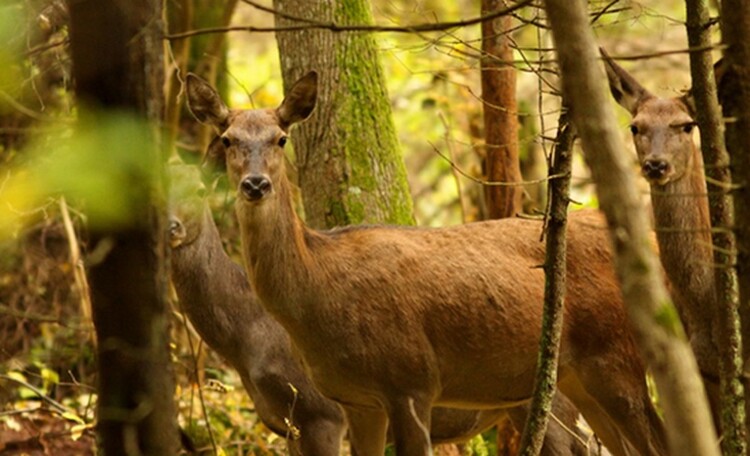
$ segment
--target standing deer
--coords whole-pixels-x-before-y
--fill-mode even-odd
[[[671,285],[671,291],[683,322],[707,389],[715,419],[718,405],[718,367],[719,351],[713,340],[714,314],[716,308],[711,231],[706,184],[703,172],[703,158],[693,139],[693,131],[696,123],[691,113],[691,105],[686,98],[660,98],[645,89],[634,77],[603,53],[610,88],[615,100],[633,115],[630,127],[642,173],[650,184],[653,215],[661,261]]]
[[[511,407],[528,403],[532,393],[542,316],[544,246],[538,242],[541,223],[529,220],[507,219],[440,228],[361,226],[319,232],[305,226],[293,209],[291,187],[284,170],[284,148],[290,126],[309,117],[316,103],[317,73],[310,72],[295,83],[277,109],[230,110],[211,86],[193,75],[187,78],[188,104],[196,117],[219,132],[208,156],[224,160],[231,184],[238,188],[235,209],[241,228],[243,257],[254,288],[264,306],[287,330],[317,388],[325,395],[342,404],[351,427],[353,444],[365,436],[369,455],[382,455],[388,423],[391,427],[398,456],[423,456],[430,453],[431,410],[436,406],[474,409]],[[567,277],[568,289],[557,386],[575,404],[608,448],[616,455],[660,455],[666,452],[662,426],[647,393],[644,368],[630,331],[614,270],[603,218],[597,212],[577,212],[570,216]]]
[[[243,269],[231,260],[224,250],[208,204],[203,195],[205,190],[197,167],[181,164],[170,166],[171,187],[170,194],[170,242],[172,249],[171,273],[174,286],[182,308],[202,338],[238,372],[245,388],[253,399],[258,415],[267,427],[281,436],[295,435],[286,422],[298,428],[298,436],[287,441],[290,452],[295,455],[316,456],[339,456],[340,442],[346,430],[345,419],[339,406],[319,393],[305,374],[301,364],[293,354],[291,343],[285,331],[261,306],[251,288]],[[509,413],[503,409],[476,411],[436,408],[433,412],[432,440],[439,443],[464,441],[503,419]],[[584,455],[586,450],[580,436],[569,434],[560,424],[553,422],[546,437],[542,455],[550,456]],[[578,411],[561,395],[554,403],[553,413],[574,429]],[[511,410],[510,417],[516,425],[523,425],[524,410]],[[353,453],[360,455],[367,452],[353,445]],[[297,390],[297,398],[290,385]]]

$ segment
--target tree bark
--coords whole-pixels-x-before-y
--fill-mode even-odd
[[[168,346],[168,315],[166,271],[167,250],[162,182],[151,180],[152,175],[161,176],[163,161],[156,140],[151,150],[135,150],[148,164],[141,168],[130,170],[133,186],[121,190],[127,194],[130,211],[127,221],[116,227],[91,226],[91,252],[88,271],[90,280],[94,322],[98,339],[98,386],[97,429],[101,452],[109,456],[130,454],[163,455],[177,454],[179,442],[173,401],[174,383],[171,373]],[[154,123],[163,120],[163,56],[161,2],[157,0],[116,0],[104,2],[92,0],[70,0],[70,8],[73,67],[80,110],[92,113],[94,120],[86,124],[83,114],[80,127],[96,130],[103,115],[115,111]],[[107,160],[106,150],[102,150],[102,160]]]
[[[335,33],[325,30],[306,30],[277,34],[284,83],[288,86],[305,72],[314,69],[320,74],[317,107],[311,118],[294,130],[294,148],[299,175],[299,184],[303,195],[306,220],[310,226],[320,228],[362,223],[413,224],[412,202],[377,49],[372,35],[360,33]],[[274,0],[275,8],[293,16],[341,24],[371,24],[372,19],[368,0]],[[277,26],[293,25],[295,21],[276,17]]]
[[[622,152],[625,148],[606,92],[604,75],[598,64],[597,48],[589,22],[586,5],[582,0],[544,0],[556,45],[562,78],[563,94],[570,104],[572,120],[581,139],[585,157],[592,173],[601,207],[608,221],[615,253],[615,264],[635,336],[656,383],[664,413],[671,454],[703,456],[718,455],[715,436],[707,402],[696,363],[676,311],[666,291],[656,256],[650,247],[648,220],[627,157]]]
[[[690,53],[690,61],[692,80],[692,94],[695,102],[696,118],[700,128],[701,148],[706,168],[708,196],[714,249],[716,302],[712,304],[716,331],[714,335],[715,343],[719,350],[720,398],[720,413],[719,418],[723,437],[721,443],[724,455],[746,455],[746,443],[744,391],[742,380],[742,343],[740,330],[738,285],[735,264],[736,245],[732,228],[734,224],[733,201],[729,193],[732,181],[729,165],[729,159],[724,140],[724,128],[721,111],[718,101],[711,51]],[[693,48],[710,47],[712,43],[710,33],[710,16],[705,0],[686,0],[686,24],[689,46]]]
[[[513,22],[512,15],[506,15],[482,23],[482,57],[480,62],[485,138],[485,167],[487,180],[494,182],[520,183],[522,180],[519,157],[517,104],[516,97],[516,72],[513,64],[513,51],[511,47],[510,32]],[[522,210],[523,187],[517,185],[484,186],[488,218],[494,219],[513,216]],[[507,2],[503,0],[482,0],[481,14],[484,15],[505,7]]]
[[[726,146],[731,156],[732,174],[736,186],[733,190],[735,209],[735,231],[737,246],[737,268],[740,296],[740,311],[742,326],[742,336],[745,341],[750,341],[750,3],[742,0],[722,0],[721,5],[724,12],[721,17],[722,40],[727,47],[724,53],[724,73],[720,80],[719,94],[725,117],[731,119],[726,126]],[[743,344],[743,359],[746,364],[750,356],[750,343]]]
[[[539,355],[532,402],[521,440],[519,456],[539,456],[543,444],[556,387],[560,342],[563,326],[563,307],[565,298],[567,209],[570,199],[570,184],[572,169],[572,152],[575,135],[572,127],[569,123],[567,114],[564,110],[558,122],[558,129],[552,163],[548,172],[549,176],[557,175],[562,177],[552,180],[549,185],[549,210],[546,229],[545,286],[544,311]]]

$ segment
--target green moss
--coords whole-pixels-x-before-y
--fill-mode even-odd
[[[658,324],[664,328],[669,334],[675,337],[681,338],[685,337],[679,316],[673,303],[667,299],[661,305],[655,314],[655,318]]]
[[[343,153],[347,168],[347,179],[342,185],[340,192],[344,207],[340,208],[347,216],[342,218],[349,223],[378,222],[397,224],[413,224],[413,210],[407,177],[394,124],[388,95],[385,91],[385,83],[375,42],[371,34],[350,34],[345,45],[339,47],[336,54],[337,66],[341,69],[342,87],[336,101],[339,132],[344,148]],[[368,1],[352,0],[344,2],[337,2],[334,16],[337,23],[372,23]]]

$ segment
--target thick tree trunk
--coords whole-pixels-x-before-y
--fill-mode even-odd
[[[581,139],[585,157],[591,169],[600,203],[609,223],[615,254],[616,268],[636,338],[656,383],[664,413],[671,454],[703,456],[718,455],[717,442],[710,416],[707,400],[700,379],[697,366],[676,311],[666,291],[656,256],[650,247],[648,221],[627,157],[622,152],[625,148],[607,95],[604,76],[598,63],[597,48],[589,23],[586,5],[582,0],[544,0],[556,45],[562,77],[563,92],[571,107],[572,120]]]
[[[709,206],[714,249],[716,302],[712,304],[716,331],[714,343],[719,348],[720,394],[720,411],[719,418],[723,437],[721,443],[724,455],[746,455],[744,387],[741,380],[742,370],[742,344],[738,309],[739,303],[737,276],[734,266],[736,249],[734,235],[731,230],[734,224],[733,201],[729,193],[732,181],[729,165],[729,157],[725,147],[722,115],[718,100],[711,51],[690,53],[692,88],[696,111],[696,118],[700,128],[701,148],[706,169]],[[711,47],[710,18],[707,4],[702,0],[686,0],[688,42],[691,48]]]
[[[512,64],[513,52],[511,47],[510,32],[513,22],[512,16],[506,15],[482,23],[482,46],[481,73],[482,95],[484,114],[486,180],[494,182],[520,183],[522,180],[519,157],[517,104],[516,99],[516,70]],[[494,185],[484,187],[488,218],[494,219],[513,216],[521,211],[523,188],[519,186]],[[483,15],[506,7],[506,2],[502,0],[482,0],[481,13]]]
[[[161,455],[177,454],[179,443],[173,402],[174,386],[169,363],[167,285],[164,210],[155,203],[163,200],[160,182],[155,182],[145,173],[164,166],[155,140],[152,150],[135,150],[149,165],[131,170],[133,187],[123,189],[130,212],[127,221],[115,228],[91,227],[91,255],[88,268],[95,326],[98,339],[99,394],[97,428],[102,453],[109,456],[130,454]],[[81,128],[96,129],[107,110],[127,113],[144,121],[160,122],[163,116],[163,56],[161,2],[157,0],[70,1],[71,34],[76,90],[81,111],[87,108],[99,109],[99,117]],[[102,150],[102,160],[107,160],[107,150]]]
[[[406,224],[413,224],[412,202],[377,49],[372,35],[358,33],[334,33],[323,29],[277,34],[284,82],[289,85],[307,71],[315,69],[320,73],[317,108],[312,117],[296,128],[293,134],[300,186],[303,196],[307,224],[320,228],[368,222]],[[368,0],[274,0],[275,8],[293,16],[341,24],[367,24],[372,22]],[[278,16],[275,22],[280,26],[298,24]]]

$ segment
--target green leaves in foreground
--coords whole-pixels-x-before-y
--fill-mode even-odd
[[[37,138],[27,152],[31,158],[23,168],[12,169],[4,174],[0,192],[0,238],[12,235],[21,227],[27,215],[45,203],[48,199],[63,195],[83,209],[88,219],[89,227],[96,229],[109,229],[128,225],[144,217],[159,162],[153,128],[143,120],[123,113],[100,113],[95,116],[83,116],[72,129],[66,129]]]

